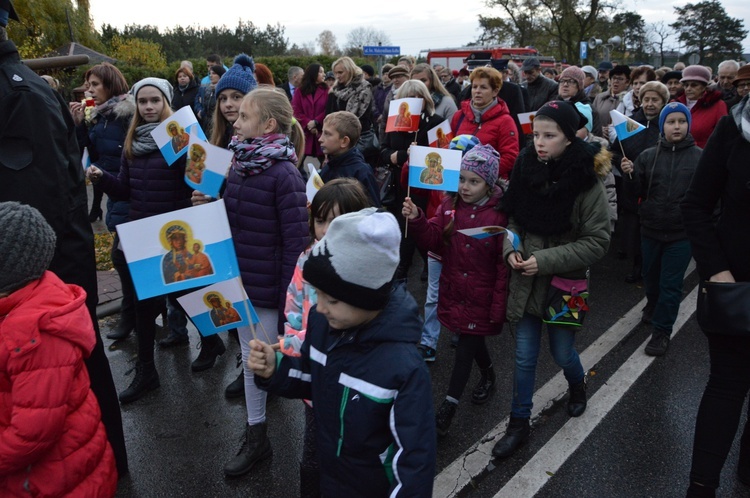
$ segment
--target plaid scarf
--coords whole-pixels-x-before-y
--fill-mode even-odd
[[[741,101],[732,108],[731,113],[736,124],[743,137],[746,141],[750,142],[750,105],[748,105],[748,101],[750,98],[747,94]]]
[[[288,136],[283,134],[267,134],[248,141],[239,142],[234,136],[228,147],[234,152],[231,167],[240,176],[250,176],[259,174],[272,166],[279,161],[297,162],[297,156],[293,145]]]

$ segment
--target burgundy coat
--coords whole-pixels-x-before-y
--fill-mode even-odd
[[[506,227],[508,220],[506,213],[495,209],[501,198],[500,190],[496,188],[491,198],[482,206],[466,204],[459,197],[454,209],[452,197],[446,197],[433,218],[427,220],[423,211],[419,209],[419,217],[409,222],[409,235],[413,234],[419,247],[429,251],[441,253],[443,266],[439,283],[438,312],[439,321],[452,332],[482,335],[500,334],[506,318],[506,307],[508,296],[509,271],[503,259],[503,235],[480,239],[472,238],[456,232],[456,230],[495,225]],[[443,237],[443,229],[450,221],[455,208],[454,231],[446,247]]]
[[[328,89],[319,86],[313,94],[306,95],[299,89],[295,92],[291,102],[293,107],[294,115],[303,129],[305,138],[305,155],[319,156],[323,154],[318,141],[326,113],[326,105],[328,97]],[[308,123],[313,120],[316,121],[319,134],[314,136],[307,128]]]
[[[509,179],[512,168],[519,153],[519,140],[517,127],[510,113],[507,105],[503,100],[498,98],[498,105],[488,110],[482,115],[480,123],[476,123],[470,100],[462,102],[461,107],[454,115],[451,122],[451,126],[454,136],[464,134],[475,135],[483,145],[491,145],[500,155],[499,177]]]

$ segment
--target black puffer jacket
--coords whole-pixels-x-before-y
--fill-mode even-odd
[[[668,242],[686,238],[680,208],[680,204],[691,182],[702,152],[689,134],[687,138],[676,144],[669,143],[662,138],[657,145],[642,152],[634,164],[633,180],[625,180],[635,182],[635,191],[641,199],[639,211],[642,235],[657,240]]]

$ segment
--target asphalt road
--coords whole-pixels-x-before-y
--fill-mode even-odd
[[[434,496],[645,497],[683,497],[687,487],[695,415],[708,374],[707,344],[692,316],[692,305],[684,304],[683,327],[674,338],[667,356],[652,361],[641,352],[650,332],[638,322],[642,288],[622,282],[629,269],[629,262],[617,260],[612,253],[592,268],[591,311],[577,344],[589,374],[589,410],[579,419],[571,421],[565,411],[565,386],[559,382],[558,369],[543,346],[537,377],[537,395],[542,402],[534,410],[532,440],[515,455],[502,463],[491,461],[488,451],[502,432],[510,410],[513,341],[507,330],[488,341],[498,375],[497,392],[485,406],[473,406],[465,394],[448,436],[438,442],[438,472]],[[189,362],[197,356],[197,333],[192,329],[190,347],[155,352],[162,387],[139,401],[122,407],[131,473],[120,481],[118,497],[191,496],[293,497],[298,495],[298,465],[304,421],[302,402],[277,398],[268,404],[269,435],[274,451],[273,459],[258,464],[248,476],[226,480],[221,467],[237,451],[245,420],[244,400],[225,400],[223,388],[238,375],[235,356],[240,347],[234,342],[213,369],[193,375]],[[436,406],[444,398],[454,357],[447,332],[440,339],[437,361],[431,366],[432,389]],[[125,388],[132,377],[124,373],[133,366],[136,340],[132,337],[108,350],[118,391]],[[739,435],[722,474],[721,496],[750,496],[748,489],[735,480]],[[419,302],[423,302],[425,286],[419,279],[422,261],[416,261],[411,270],[409,287]],[[694,273],[686,279],[686,296],[698,282]],[[117,317],[102,320],[103,335]],[[474,371],[466,392],[479,380],[478,372]]]

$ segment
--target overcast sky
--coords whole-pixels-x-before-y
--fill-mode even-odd
[[[416,55],[422,50],[433,48],[457,47],[475,39],[479,35],[478,15],[501,15],[499,9],[489,10],[483,0],[391,0],[352,2],[313,2],[309,0],[292,0],[243,2],[236,0],[210,0],[201,3],[189,2],[166,2],[155,0],[129,0],[125,3],[108,0],[90,0],[91,13],[97,30],[107,23],[121,28],[128,24],[155,25],[161,29],[177,26],[236,26],[238,19],[252,22],[263,29],[268,24],[281,23],[290,42],[300,46],[314,40],[321,31],[329,28],[336,37],[339,45],[343,45],[350,30],[363,26],[385,31],[393,44],[401,47],[401,53]],[[666,24],[675,21],[674,6],[684,6],[688,1],[667,1],[623,0],[623,8],[641,13],[647,24],[664,20]],[[745,29],[750,29],[750,0],[727,0],[722,2],[729,16],[745,20]],[[750,53],[750,36],[743,42],[743,53]]]

